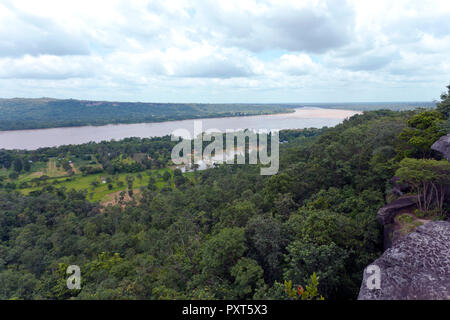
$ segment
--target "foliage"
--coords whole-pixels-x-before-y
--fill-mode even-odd
[[[417,196],[418,209],[427,212],[435,207],[441,213],[443,213],[443,209],[445,193],[445,187],[450,185],[450,163],[446,160],[439,161],[431,159],[417,159],[405,158],[400,162],[400,166],[396,173],[401,182],[408,184],[413,188]]]
[[[447,86],[448,91],[447,93],[443,93],[441,96],[441,101],[437,106],[437,111],[441,113],[445,118],[449,119],[450,117],[450,85]]]
[[[400,136],[400,142],[398,146],[399,154],[406,157],[427,158],[431,157],[432,151],[430,148],[432,144],[445,134],[443,130],[443,115],[437,111],[424,111],[415,115],[410,119],[408,121],[408,127],[404,129]]]
[[[324,300],[324,297],[320,295],[319,290],[318,292],[319,281],[316,273],[313,273],[309,280],[309,284],[307,284],[305,289],[299,284],[296,291],[292,286],[292,281],[290,280],[284,282],[285,287],[285,291],[289,299],[312,300]]]

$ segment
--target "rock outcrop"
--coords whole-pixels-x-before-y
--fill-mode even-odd
[[[428,223],[420,227],[415,231],[400,239],[379,258],[364,271],[364,276],[358,298],[360,300],[408,300],[412,299],[423,300],[450,300],[450,222],[442,221]],[[380,269],[380,284],[379,289],[366,285],[373,280],[373,267]]]
[[[384,228],[384,243],[385,251],[381,257],[376,260],[364,270],[364,274],[358,298],[360,300],[450,300],[450,221],[429,222],[419,227],[413,232],[405,236],[399,237],[393,242],[394,230],[394,220],[397,215],[410,212],[415,207],[417,196],[403,196],[404,193],[409,191],[407,186],[399,183],[398,177],[393,177],[391,181],[393,188],[392,193],[402,197],[381,208],[378,212],[378,219]],[[441,153],[450,162],[450,134],[442,137],[432,145],[431,149]],[[450,187],[446,186],[444,190],[444,201],[450,204]],[[379,271],[379,278],[376,277]]]
[[[438,140],[431,146],[431,149],[439,152],[442,153],[445,158],[449,161],[450,161],[450,134],[445,135],[447,136],[443,136]]]
[[[417,196],[405,196],[394,201],[380,208],[377,214],[379,222],[383,225],[384,239],[384,249],[386,250],[392,246],[394,229],[394,218],[400,214],[409,212],[413,210],[416,206],[416,202]]]
[[[382,225],[392,224],[394,221],[394,219],[398,214],[406,212],[412,208],[416,206],[417,196],[407,196],[398,199],[386,205],[379,209],[378,213],[378,217],[379,221]]]

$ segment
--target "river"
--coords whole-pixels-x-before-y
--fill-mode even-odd
[[[33,150],[43,147],[49,147],[72,144],[82,144],[92,141],[97,142],[114,139],[118,140],[128,137],[145,137],[164,136],[170,134],[177,129],[186,129],[193,133],[194,121],[202,120],[202,130],[215,129],[223,132],[227,129],[233,130],[240,129],[268,130],[297,129],[313,127],[318,128],[325,126],[331,127],[341,123],[344,119],[361,112],[348,110],[318,108],[314,107],[296,108],[294,113],[236,117],[212,118],[176,121],[170,121],[155,123],[117,124],[112,125],[71,127],[27,130],[0,131],[0,149],[20,149]]]

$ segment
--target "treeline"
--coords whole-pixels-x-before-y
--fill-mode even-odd
[[[137,154],[143,153],[150,157],[146,159],[142,159],[143,164],[147,160],[151,160],[145,166],[145,168],[161,168],[166,166],[170,158],[171,150],[176,143],[171,141],[170,135],[165,137],[141,138],[128,138],[118,141],[104,141],[97,143],[93,142],[79,145],[66,145],[58,147],[45,148],[41,148],[37,150],[10,150],[0,149],[0,169],[4,168],[8,169],[13,168],[18,172],[25,170],[26,163],[35,162],[46,162],[51,158],[76,158],[89,161],[94,158],[97,159],[104,169],[113,173],[117,171],[122,172],[134,172],[138,169],[121,169],[114,165],[114,161],[122,156],[133,157]],[[140,171],[144,168],[137,170]]]

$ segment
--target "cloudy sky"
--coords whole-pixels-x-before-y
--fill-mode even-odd
[[[44,1],[0,0],[0,97],[48,97],[128,101],[181,102],[318,102],[381,101],[430,101],[437,98],[450,81],[450,0],[376,0],[307,0],[303,1],[263,0],[202,0],[118,1],[110,0]]]

